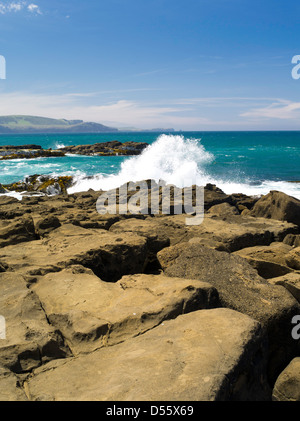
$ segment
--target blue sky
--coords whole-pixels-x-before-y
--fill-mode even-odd
[[[300,81],[292,78],[292,56],[300,54],[300,1],[266,0],[96,0],[83,1],[51,0],[0,1],[0,54],[6,58],[6,80],[0,80],[0,115],[25,114],[99,122],[116,127],[167,128],[172,127],[179,130],[300,130]]]

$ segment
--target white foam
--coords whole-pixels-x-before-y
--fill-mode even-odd
[[[174,184],[179,187],[189,186],[193,184],[204,186],[208,183],[214,184],[228,194],[237,193],[243,193],[250,196],[258,196],[266,194],[273,190],[277,190],[300,199],[300,183],[292,183],[281,181],[273,181],[267,180],[259,184],[253,184],[253,180],[242,181],[238,174],[232,175],[226,175],[226,179],[215,175],[212,171],[214,156],[205,150],[200,139],[187,139],[179,135],[167,135],[163,134],[152,144],[147,147],[140,155],[125,159],[121,164],[119,172],[114,174],[99,173],[88,177],[86,173],[73,167],[71,171],[59,171],[59,164],[55,164],[55,171],[50,175],[55,176],[70,175],[74,177],[76,183],[67,190],[69,194],[85,191],[92,189],[96,191],[116,188],[130,181],[136,182],[147,179],[152,179],[158,182],[162,180],[169,184]],[[21,199],[21,193],[12,192],[7,195]],[[25,162],[15,162],[15,167],[23,166]],[[44,168],[54,164],[44,163]],[[4,168],[10,168],[9,164]],[[30,168],[35,169],[34,164]],[[34,170],[31,174],[38,172]],[[78,157],[79,155],[71,155]]]
[[[22,197],[22,193],[16,192],[17,191],[13,191],[11,192],[0,194],[0,196],[6,196],[13,197],[19,200],[22,200],[23,196]],[[27,192],[23,192],[23,195],[25,193]]]
[[[129,158],[121,164],[121,168],[118,174],[112,175],[98,175],[89,180],[78,178],[76,184],[67,192],[72,193],[80,191],[85,191],[87,185],[94,190],[107,190],[118,187],[123,184],[129,181],[134,182],[147,179],[152,179],[156,181],[163,180],[168,183],[176,184],[178,187],[190,184],[206,177],[203,167],[206,163],[210,163],[213,159],[213,155],[206,151],[197,139],[186,139],[182,136],[176,135],[160,135],[156,142],[147,147],[140,155]]]
[[[58,142],[56,142],[55,145],[55,149],[57,149],[64,148],[66,145],[62,143]]]
[[[265,181],[258,185],[254,185],[250,182],[239,182],[235,180],[217,178],[212,174],[207,171],[206,166],[214,160],[214,156],[205,150],[199,139],[186,139],[182,136],[178,135],[166,135],[162,134],[152,145],[150,145],[144,150],[141,155],[135,156],[124,161],[121,165],[120,171],[116,174],[109,175],[99,174],[95,176],[87,178],[85,174],[81,173],[77,174],[75,185],[68,190],[69,194],[92,189],[96,191],[116,188],[130,181],[134,182],[147,179],[152,179],[156,181],[163,180],[170,184],[174,184],[179,187],[188,186],[192,184],[203,186],[208,183],[215,184],[227,194],[238,193],[242,193],[252,196],[258,196],[266,194],[271,190],[277,190],[300,199],[300,184],[281,181]]]

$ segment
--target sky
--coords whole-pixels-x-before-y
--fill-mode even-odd
[[[293,57],[300,54],[300,2],[295,0],[158,0],[23,0],[0,1],[0,109],[0,115],[31,115],[92,121],[118,128],[134,127],[139,129],[170,128],[178,130],[300,130],[300,79],[292,78]],[[3,67],[5,63],[6,74],[4,79]]]

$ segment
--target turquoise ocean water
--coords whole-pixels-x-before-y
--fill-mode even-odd
[[[195,132],[165,133],[141,132],[89,134],[0,135],[0,145],[38,144],[45,148],[56,148],[69,145],[90,144],[114,140],[146,142],[151,145],[139,157],[103,157],[70,155],[58,158],[39,158],[31,160],[24,159],[0,161],[0,183],[6,184],[22,180],[25,176],[37,174],[74,175],[77,183],[69,192],[85,191],[91,188],[95,190],[114,188],[128,181],[136,181],[151,178],[178,185],[187,185],[191,182],[203,185],[210,182],[223,189],[226,193],[265,194],[272,190],[280,190],[300,199],[300,183],[292,183],[300,180],[300,132]]]

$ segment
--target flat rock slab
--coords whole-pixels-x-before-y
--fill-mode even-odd
[[[124,235],[109,233],[105,230],[98,230],[86,229],[69,224],[60,227],[50,233],[46,239],[39,240],[26,243],[26,247],[21,244],[5,247],[0,250],[0,258],[1,262],[5,263],[13,270],[28,275],[43,275],[49,272],[53,272],[58,271],[72,264],[81,264],[91,269],[105,281],[116,281],[126,274],[143,272],[148,257],[147,238],[131,234]]]
[[[174,320],[164,322],[159,326],[141,335],[114,346],[103,348],[87,355],[60,361],[52,362],[36,370],[25,385],[30,400],[55,401],[202,401],[227,400],[263,400],[270,399],[270,392],[266,383],[264,367],[265,345],[260,325],[249,317],[228,309],[202,310],[179,316]]]
[[[45,314],[36,295],[28,289],[22,276],[14,273],[0,273],[0,303],[1,315],[5,318],[6,338],[0,340],[0,364],[17,373],[27,372],[54,358],[63,358],[70,355],[69,349],[65,345],[61,334],[49,324]]]
[[[172,246],[163,250],[158,253],[158,259],[166,275],[191,279],[198,279],[211,284],[218,290],[221,304],[222,306],[236,310],[257,320],[267,329],[270,345],[270,375],[273,379],[283,367],[283,363],[294,357],[297,350],[297,342],[291,338],[291,321],[294,315],[300,314],[299,302],[281,285],[270,285],[266,280],[259,276],[256,270],[246,260],[239,256],[225,252],[220,252],[204,246],[195,241]]]
[[[167,319],[174,318],[181,314],[196,310],[215,307],[219,305],[217,291],[210,285],[201,281],[173,278],[169,278],[163,275],[133,275],[125,276],[116,283],[103,282],[91,272],[79,266],[75,266],[57,273],[51,273],[41,278],[33,287],[41,302],[51,324],[62,333],[74,355],[95,350],[104,346],[114,344],[145,332]]]
[[[160,225],[153,223],[153,220],[145,220],[133,218],[125,221],[121,221],[117,222],[110,227],[110,232],[117,233],[134,233],[146,237],[148,242],[149,248],[153,255],[155,256],[157,252],[166,247],[170,246],[170,240],[167,233],[163,232]]]
[[[194,218],[187,215],[162,216],[148,217],[140,226],[139,230],[144,233],[148,232],[169,238],[171,246],[195,237],[199,238],[202,244],[213,248],[222,251],[234,252],[243,248],[259,245],[268,245],[275,241],[283,241],[286,235],[295,233],[299,230],[295,225],[285,222],[237,215],[214,216],[206,213],[204,219],[200,225],[193,226],[189,226],[185,223],[187,218]],[[110,231],[122,232],[133,232],[138,225],[135,219],[121,221],[111,226]]]
[[[273,401],[300,401],[300,357],[293,359],[290,363],[280,375],[277,380],[274,387],[273,391],[272,396]]]

